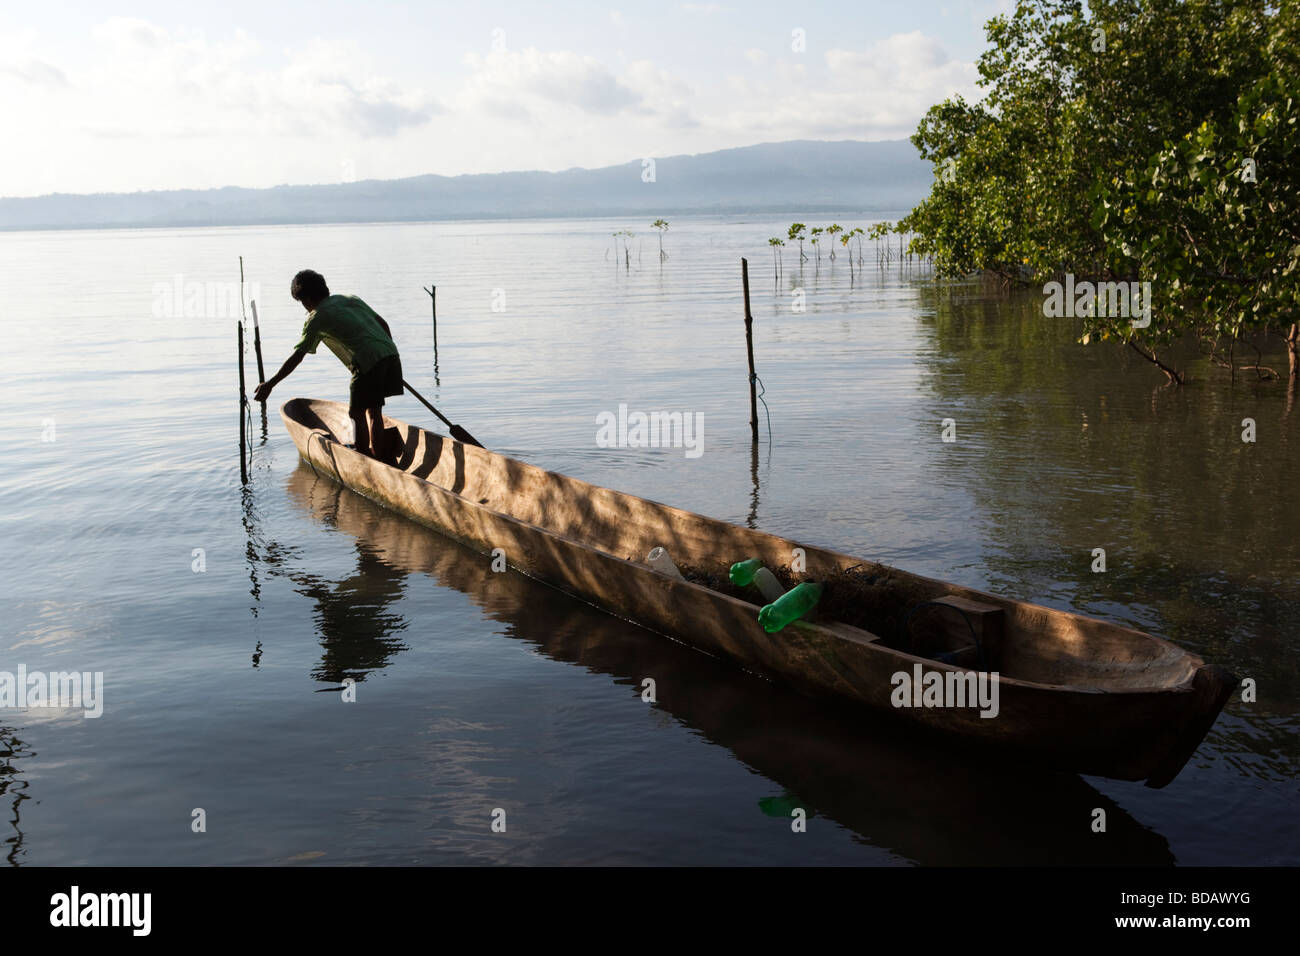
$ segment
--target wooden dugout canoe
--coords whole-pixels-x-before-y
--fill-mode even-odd
[[[1064,770],[1165,786],[1176,776],[1208,732],[1236,682],[1234,677],[1160,638],[1099,620],[964,588],[603,488],[391,419],[403,442],[396,466],[386,465],[344,446],[352,427],[344,404],[298,397],[283,404],[280,414],[301,455],[316,472],[487,555],[500,548],[511,567],[625,619],[813,695],[844,699],[952,736]],[[826,594],[815,616],[771,635],[756,623],[761,601],[725,583],[729,564],[756,556],[791,584],[801,579],[826,582]],[[896,706],[896,676],[919,668],[949,680],[978,668],[999,673],[997,716],[981,717],[977,706]],[[644,563],[649,550],[665,547],[689,580],[666,576]]]
[[[614,697],[640,701],[644,678],[657,679],[655,708],[697,736],[724,748],[772,785],[769,794],[791,796],[810,816],[828,819],[854,832],[862,842],[919,865],[1174,865],[1168,841],[1076,774],[1046,773],[1019,761],[984,759],[983,751],[945,743],[942,739],[890,722],[882,734],[868,714],[825,706],[825,701],[777,690],[723,659],[710,657],[610,616],[606,621],[583,601],[538,598],[545,586],[522,575],[501,574],[458,543],[344,488],[302,463],[288,474],[284,487],[298,512],[344,535],[357,551],[357,567],[340,571],[336,583],[310,577],[315,591],[353,592],[358,585],[383,606],[375,590],[398,597],[407,589],[389,585],[394,576],[428,575],[439,587],[464,593],[505,640],[519,641],[546,657],[608,680]],[[377,666],[400,666],[394,658],[378,663],[365,636],[358,634],[350,676]],[[638,844],[634,856],[644,865],[680,862],[680,849],[668,843],[655,850]],[[1106,809],[1106,839],[1076,824],[1100,807]],[[735,808],[738,813],[775,813],[761,802]],[[384,609],[390,627],[402,618],[390,607]],[[764,862],[758,856],[716,862]],[[286,565],[275,571],[299,580]]]

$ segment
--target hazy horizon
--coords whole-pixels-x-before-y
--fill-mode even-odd
[[[687,156],[651,158],[596,169],[576,168],[560,172],[526,171],[444,177],[427,174],[410,178],[313,185],[284,185],[262,189],[169,190],[131,193],[52,194],[41,197],[0,198],[0,230],[383,222],[617,216],[675,216],[717,213],[770,213],[798,210],[797,217],[846,210],[870,213],[911,208],[925,196],[934,173],[908,141],[800,141],[756,145]]]
[[[182,186],[152,189],[75,192],[58,191],[27,196],[0,194],[0,201],[12,199],[40,199],[55,196],[80,197],[108,195],[132,196],[168,192],[216,192],[224,190],[277,189],[288,187],[309,187],[343,185],[352,183],[389,182],[426,177],[445,179],[460,179],[476,176],[497,176],[538,173],[549,174],[596,171],[641,162],[644,157],[636,156],[600,166],[577,165],[555,170],[520,167],[480,173],[445,174],[432,172],[419,172],[404,176],[388,178],[371,178],[345,181],[285,182],[253,187],[230,183],[211,186]],[[833,144],[844,143],[908,143],[908,138],[886,138],[873,140],[853,139],[807,139],[783,141],[768,141],[738,145],[722,149],[655,157],[659,160],[691,158],[763,146],[786,146],[798,143]],[[560,216],[568,213],[555,213]]]

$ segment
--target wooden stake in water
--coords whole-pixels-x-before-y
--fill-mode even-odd
[[[747,259],[742,258],[742,280],[744,300],[744,313],[749,374],[749,384],[751,415],[751,429],[753,442],[758,442],[756,381],[752,337],[752,327],[753,321],[750,306],[750,301]]]
[[[237,320],[238,340],[239,396],[240,455],[241,483],[246,485],[248,481],[246,455],[246,425],[245,410],[246,402],[244,364],[243,358],[244,352],[244,343],[243,322]]]
[[[436,304],[436,285],[432,285],[424,290],[431,298],[431,305],[432,325],[434,346],[436,352],[437,346],[437,327]]]
[[[440,387],[438,368],[437,318],[436,313],[436,286],[431,283],[430,287],[424,289],[431,298],[432,322],[434,354],[435,385]]]
[[[260,337],[260,327],[257,308],[255,300],[252,300],[251,305],[253,315],[254,333],[254,345],[258,371],[259,383],[265,381],[264,369]]]

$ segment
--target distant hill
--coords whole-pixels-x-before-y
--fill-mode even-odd
[[[934,174],[908,141],[790,141],[723,150],[697,155],[655,158],[655,182],[643,182],[641,160],[610,167],[455,176],[424,175],[395,180],[372,180],[341,184],[161,191],[0,199],[0,230],[233,225],[613,215],[618,214],[664,215],[697,213],[890,211],[910,208],[927,194]]]

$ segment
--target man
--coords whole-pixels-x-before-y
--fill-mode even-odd
[[[385,435],[381,410],[386,397],[403,394],[400,358],[388,324],[357,296],[331,295],[323,276],[311,270],[303,270],[296,274],[291,283],[291,294],[308,312],[301,339],[290,357],[270,380],[259,384],[254,395],[255,400],[266,401],[275,386],[294,370],[308,353],[314,353],[322,340],[351,371],[349,413],[355,425],[355,450],[382,460],[388,457],[383,447]]]

